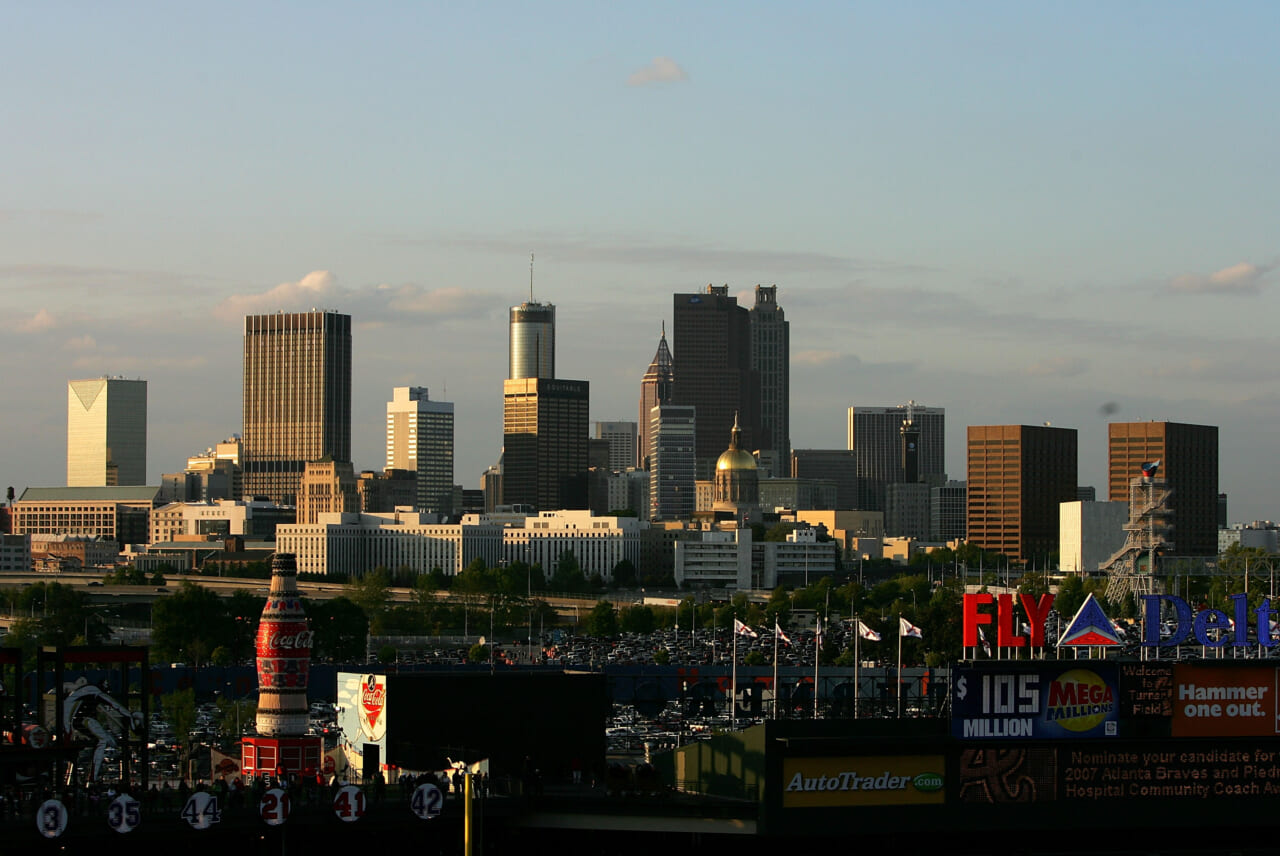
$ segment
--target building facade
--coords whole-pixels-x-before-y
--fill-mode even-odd
[[[709,286],[705,293],[674,294],[673,321],[673,403],[697,408],[695,456],[699,478],[711,478],[715,463],[723,449],[724,440],[737,420],[741,427],[743,449],[756,449],[761,438],[759,373],[752,368],[750,313],[728,294],[728,286]]]
[[[1143,463],[1161,460],[1160,473],[1172,491],[1169,505],[1173,512],[1173,531],[1174,551],[1177,555],[1204,556],[1217,554],[1218,506],[1218,471],[1219,455],[1217,426],[1152,421],[1148,422],[1110,423],[1108,427],[1108,499],[1129,502],[1129,479],[1139,474]]]
[[[26,489],[18,500],[12,504],[13,534],[48,535],[78,535],[114,540],[120,546],[146,543],[149,536],[150,514],[158,503],[159,486],[119,486],[113,487],[46,488],[33,487]]]
[[[337,461],[351,460],[351,316],[330,311],[247,316],[244,325],[242,467],[245,496],[264,496],[277,503],[294,504],[306,462],[327,458]]]
[[[1059,571],[1079,573],[1096,573],[1101,565],[1126,543],[1125,525],[1129,522],[1129,502],[1074,501],[1061,503],[1060,508],[1060,550]]]
[[[531,301],[510,308],[509,333],[509,379],[555,378],[555,306],[549,303],[540,303]]]
[[[502,492],[504,505],[527,505],[539,510],[582,509],[588,505],[587,484],[589,427],[589,383],[585,381],[544,378],[507,379],[504,383],[504,434]]]
[[[656,353],[642,380],[639,407],[637,466],[648,471],[649,465],[648,456],[651,442],[650,431],[650,413],[658,405],[671,403],[673,376],[673,361],[671,353],[667,345],[664,326]]]
[[[853,450],[796,449],[791,453],[790,474],[793,479],[829,479],[836,483],[837,491],[835,508],[852,510],[857,507],[858,500],[857,457]]]
[[[636,466],[638,455],[636,447],[637,437],[637,423],[626,421],[595,422],[596,439],[608,441],[608,466],[609,471],[620,472]]]
[[[662,404],[652,408],[649,415],[648,431],[649,447],[646,455],[649,466],[648,520],[689,520],[696,507],[695,462],[696,430],[696,411],[694,407],[669,404]]]
[[[68,383],[67,487],[146,485],[147,429],[147,381],[110,377],[86,380],[73,380]]]
[[[789,326],[782,307],[777,303],[777,285],[766,287],[756,285],[755,290],[755,303],[750,311],[751,365],[759,376],[761,436],[756,448],[776,451],[784,462],[791,451],[789,428]]]
[[[857,464],[858,492],[858,509],[885,511],[885,486],[890,483],[924,481],[931,484],[939,484],[945,481],[945,409],[909,404],[892,407],[850,407],[848,411],[848,448],[855,453]],[[913,438],[917,444],[915,450],[906,447]]]
[[[450,402],[429,400],[429,389],[423,387],[398,387],[393,389],[393,398],[387,405],[386,468],[416,472],[417,510],[451,514],[454,479],[454,405]]]
[[[1077,430],[1046,426],[1005,425],[1001,426],[969,426],[967,436],[967,540],[977,546],[1026,562],[1046,562],[1059,548],[1059,503],[1075,501],[1078,467]]]
[[[967,482],[951,480],[940,486],[930,489],[930,531],[929,540],[936,542],[949,542],[965,539],[967,530]]]
[[[321,514],[358,512],[362,508],[355,474],[351,462],[319,461],[306,463],[298,492],[296,513],[298,523],[307,524],[317,522]]]

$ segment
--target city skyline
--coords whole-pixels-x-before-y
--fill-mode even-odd
[[[6,404],[0,426],[14,446],[0,473],[3,486],[59,486],[65,477],[66,382],[106,374],[149,379],[148,482],[240,429],[240,328],[246,315],[329,307],[353,316],[352,459],[358,469],[381,468],[386,399],[395,386],[426,385],[457,406],[456,482],[474,488],[501,448],[508,309],[528,298],[528,253],[537,253],[536,299],[557,305],[558,374],[592,382],[591,421],[629,420],[672,295],[724,284],[747,307],[755,285],[778,286],[791,330],[791,443],[798,449],[843,449],[845,410],[857,402],[925,401],[948,410],[950,477],[963,479],[964,426],[1050,423],[1079,430],[1079,480],[1105,492],[1108,421],[1162,420],[1220,426],[1220,483],[1233,521],[1278,516],[1270,428],[1279,421],[1276,265],[1280,179],[1269,163],[1279,121],[1264,105],[1280,74],[1268,41],[1280,11],[1264,4],[1027,8],[1007,4],[717,9],[658,3],[641,11],[556,4],[536,9],[386,7],[368,12],[267,10],[233,3],[210,12],[150,7],[141,17],[88,7],[71,17],[37,6],[14,10],[15,43],[0,81],[14,120],[0,137],[0,154],[17,166],[0,201],[0,283]]]

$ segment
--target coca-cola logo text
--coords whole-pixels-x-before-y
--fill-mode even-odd
[[[295,650],[307,650],[311,648],[315,632],[306,630],[289,633],[284,633],[267,631],[262,640],[265,648],[272,651]]]

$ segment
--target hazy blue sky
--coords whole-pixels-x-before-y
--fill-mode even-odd
[[[754,284],[776,284],[792,330],[792,442],[797,447],[844,447],[846,407],[916,402],[948,408],[948,470],[963,479],[965,425],[1046,422],[1079,429],[1081,482],[1104,488],[1107,420],[1167,419],[1221,426],[1221,489],[1230,493],[1232,519],[1277,518],[1277,261],[1280,257],[1276,3],[592,3],[479,4],[12,3],[0,39],[0,276],[2,485],[65,484],[66,380],[109,373],[149,380],[149,476],[180,469],[186,457],[239,430],[243,314],[325,306],[354,316],[355,466],[382,468],[385,403],[394,385],[423,385],[457,406],[457,481],[471,488],[500,451],[507,308],[527,297],[529,251],[537,252],[536,297],[558,305],[559,375],[592,381],[592,420],[637,419],[638,387],[676,293],[726,282],[745,302]]]

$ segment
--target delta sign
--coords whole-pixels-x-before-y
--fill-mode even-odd
[[[1171,595],[1140,595],[1145,628],[1139,644],[1144,647],[1173,647],[1188,641],[1206,647],[1275,647],[1280,641],[1275,634],[1277,623],[1269,598],[1263,598],[1259,606],[1251,610],[1244,594],[1230,595],[1231,612],[1210,608],[1195,610],[1182,598]],[[983,592],[963,595],[963,644],[967,649],[990,643],[1001,649],[1037,648],[1046,645],[1045,626],[1055,595],[1017,595],[1025,621],[1016,615],[1015,595],[1009,594],[995,595]],[[1106,614],[1091,593],[1058,639],[1058,647],[1106,647],[1125,645],[1124,634]],[[1161,623],[1163,606],[1171,607],[1172,620]],[[989,640],[983,627],[992,628],[996,639]]]

